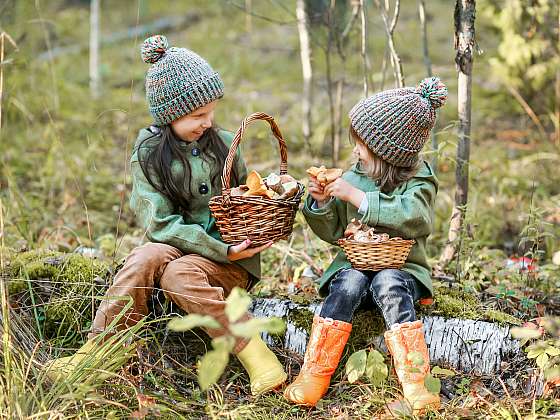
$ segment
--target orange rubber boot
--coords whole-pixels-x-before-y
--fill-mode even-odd
[[[384,335],[386,345],[394,360],[394,364],[398,379],[402,386],[404,398],[410,405],[414,414],[421,414],[428,408],[439,409],[440,405],[440,399],[439,395],[429,392],[424,385],[424,380],[430,370],[429,355],[423,331],[423,325],[421,321],[415,321],[395,325],[388,331]],[[409,359],[409,355],[414,352],[422,357],[422,364],[416,365]]]
[[[284,396],[290,401],[299,405],[314,406],[326,393],[329,387],[331,377],[336,369],[352,328],[352,324],[346,322],[315,316],[302,368],[294,382],[285,389]]]

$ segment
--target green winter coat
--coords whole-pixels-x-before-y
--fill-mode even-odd
[[[213,190],[210,175],[216,171],[202,154],[192,153],[193,149],[201,149],[200,141],[186,142],[181,146],[191,167],[191,188],[193,196],[191,203],[190,216],[188,220],[178,212],[173,203],[151,186],[144,175],[139,163],[138,148],[141,142],[150,137],[154,138],[145,142],[140,153],[146,148],[151,147],[160,140],[160,134],[153,134],[149,129],[142,129],[139,134],[134,147],[131,159],[131,169],[133,188],[130,200],[130,204],[137,217],[139,224],[145,231],[147,239],[153,242],[163,243],[176,247],[186,254],[194,253],[220,263],[232,263],[227,259],[228,245],[222,241],[214,219],[209,211],[208,204],[211,197],[220,194],[222,190]],[[248,271],[252,281],[260,279],[260,255],[258,254],[250,258],[234,262]],[[241,182],[244,183],[247,175],[246,168],[238,150],[237,169]],[[229,148],[233,138],[233,133],[220,130],[219,135]],[[174,161],[172,168],[173,173],[178,173],[181,169],[179,161]],[[223,168],[217,168],[221,174]]]
[[[438,187],[437,179],[428,163],[424,162],[415,176],[388,195],[381,192],[375,182],[354,165],[349,171],[344,173],[342,178],[355,187],[365,192],[368,203],[368,210],[363,216],[359,215],[356,207],[349,203],[336,199],[329,201],[324,207],[312,210],[313,198],[309,195],[306,200],[303,213],[311,229],[324,241],[334,244],[341,238],[348,223],[354,218],[376,229],[380,233],[387,233],[392,237],[398,236],[403,238],[416,240],[402,269],[410,273],[426,287],[426,293],[432,294],[431,270],[427,260],[426,247],[427,238],[432,231],[434,216],[433,210]],[[319,292],[322,297],[327,295],[330,281],[339,270],[352,267],[341,249],[321,278]]]

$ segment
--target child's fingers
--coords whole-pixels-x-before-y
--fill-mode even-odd
[[[243,251],[249,247],[251,243],[251,239],[247,239],[242,242],[238,244],[234,245],[230,247],[232,253],[239,253],[242,251]]]
[[[269,241],[269,242],[265,244],[258,247],[252,248],[247,250],[246,253],[247,251],[250,255],[248,256],[252,256],[262,251],[271,247],[273,243],[273,241]]]
[[[323,188],[321,188],[314,186],[309,186],[308,189],[310,193],[322,194],[324,193]]]

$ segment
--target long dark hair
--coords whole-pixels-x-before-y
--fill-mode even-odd
[[[191,173],[191,167],[186,157],[184,148],[185,142],[176,136],[169,124],[161,127],[161,137],[148,137],[138,145],[138,151],[139,163],[143,173],[150,185],[168,199],[175,206],[174,211],[180,212],[186,217],[190,216],[190,202],[192,198]],[[214,171],[210,175],[210,179],[213,190],[218,195],[221,191],[221,177],[226,158],[229,150],[219,135],[217,129],[211,127],[205,131],[198,141],[201,153],[201,158],[210,163]],[[239,175],[234,164],[232,170],[231,179],[232,187],[239,185]],[[180,161],[181,171],[174,175],[172,169],[173,161]]]

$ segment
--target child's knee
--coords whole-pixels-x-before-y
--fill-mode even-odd
[[[396,296],[412,294],[408,284],[405,272],[397,269],[385,269],[376,274],[371,282],[370,289],[374,295],[380,298],[388,296]]]
[[[352,269],[348,269],[340,272],[331,283],[329,290],[330,294],[336,294],[346,298],[351,301],[360,300],[364,295],[367,292],[369,281],[368,277],[363,273],[357,270]]]

